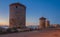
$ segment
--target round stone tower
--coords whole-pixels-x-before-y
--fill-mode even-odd
[[[10,13],[9,20],[10,28],[16,27],[17,29],[17,27],[24,28],[25,27],[26,15],[26,7],[23,5],[19,3],[14,3],[10,4]]]
[[[46,27],[47,29],[50,25],[50,21],[48,20],[46,20]]]
[[[39,28],[41,29],[45,28],[45,24],[46,18],[42,17],[39,19],[41,21],[39,22],[40,24]]]

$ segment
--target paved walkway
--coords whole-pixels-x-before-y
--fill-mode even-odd
[[[0,35],[0,37],[60,37],[60,30],[49,30],[47,31],[38,31],[26,32],[16,33],[8,34]]]

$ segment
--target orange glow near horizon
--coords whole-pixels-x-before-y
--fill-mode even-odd
[[[5,21],[1,20],[0,22],[0,26],[6,25],[9,26],[9,22],[7,21]],[[35,23],[30,22],[26,22],[26,26],[33,25],[35,25]]]
[[[0,22],[0,25],[9,25],[9,23],[7,22]]]
[[[5,25],[9,26],[9,21],[6,19],[0,18],[0,26],[4,26]],[[33,25],[38,25],[36,23],[32,22],[26,22],[26,26]]]
[[[9,25],[9,22],[7,20],[1,19],[0,20],[0,25]]]

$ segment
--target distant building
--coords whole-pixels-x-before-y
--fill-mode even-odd
[[[45,26],[46,18],[42,17],[38,20],[40,20],[39,25],[40,25],[39,28],[41,29],[45,28]]]
[[[24,28],[25,27],[26,15],[26,7],[23,5],[19,3],[14,3],[10,4],[10,14],[9,18],[10,28],[16,27],[17,29],[17,27]]]
[[[50,21],[48,20],[46,20],[45,25],[47,29],[50,25]]]
[[[60,24],[51,24],[52,26],[56,28],[59,27],[60,27]]]

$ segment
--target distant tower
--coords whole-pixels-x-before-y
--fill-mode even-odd
[[[39,28],[42,29],[46,28],[45,27],[45,24],[46,18],[42,17],[39,19],[41,21],[39,22],[40,24]]]
[[[14,3],[10,4],[10,14],[9,18],[10,28],[16,27],[17,29],[17,27],[24,28],[25,27],[26,15],[26,7],[23,5],[19,3]]]
[[[46,20],[46,25],[45,25],[47,29],[50,25],[50,21],[48,20]]]

